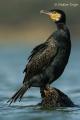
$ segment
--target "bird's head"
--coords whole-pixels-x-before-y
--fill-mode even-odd
[[[66,17],[65,13],[61,10],[57,9],[53,9],[49,11],[41,10],[40,13],[48,15],[55,23],[64,23],[65,25],[66,21]]]

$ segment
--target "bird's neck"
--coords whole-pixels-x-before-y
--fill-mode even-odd
[[[63,23],[57,23],[56,26],[57,24],[57,29],[63,29],[64,30],[66,25]]]
[[[58,31],[63,30],[65,33],[66,31],[66,33],[70,40],[70,33],[68,28],[65,23],[57,23],[57,30],[60,30]]]

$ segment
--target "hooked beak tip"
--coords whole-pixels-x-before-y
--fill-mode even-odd
[[[41,15],[43,12],[44,14],[44,10],[40,10]]]
[[[40,13],[43,14],[50,15],[50,12],[49,11],[41,10]]]

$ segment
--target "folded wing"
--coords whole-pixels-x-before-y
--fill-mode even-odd
[[[58,46],[56,42],[52,38],[48,38],[50,39],[48,40],[44,43],[39,45],[32,50],[31,54],[28,59],[29,60],[28,65],[27,63],[25,70],[24,68],[25,75],[25,79],[24,77],[23,83],[29,81],[29,79],[36,75],[41,73],[42,71],[46,69],[51,62],[53,59],[54,61],[54,58],[56,55],[58,51]]]

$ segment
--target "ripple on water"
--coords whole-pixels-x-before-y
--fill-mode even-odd
[[[56,120],[64,120],[65,117],[65,120],[75,120],[76,116],[76,113],[77,115],[80,114],[80,107],[70,107],[51,109],[41,109],[38,105],[37,107],[35,103],[34,106],[32,101],[32,106],[30,103],[29,106],[27,102],[31,101],[31,99],[29,98],[25,98],[21,103],[17,102],[13,104],[10,106],[5,102],[9,99],[8,98],[4,98],[4,100],[2,101],[0,101],[0,112],[1,110],[0,114],[0,118],[6,119],[6,118],[11,120],[15,119],[16,120],[18,119],[23,120],[29,119],[27,120],[45,120],[43,119],[49,120],[53,120],[54,117]],[[36,98],[33,99],[36,101]]]

